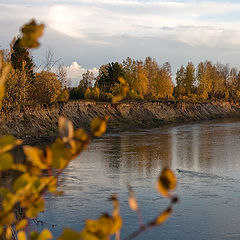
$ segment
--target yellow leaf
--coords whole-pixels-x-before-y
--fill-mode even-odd
[[[157,183],[157,187],[159,191],[163,196],[168,197],[170,196],[169,191],[171,191],[175,189],[177,182],[176,178],[174,174],[170,169],[166,168],[164,169],[163,169],[158,179]]]
[[[48,185],[48,191],[54,193],[56,191],[57,183],[57,179],[54,177],[52,177],[52,178]]]
[[[92,120],[91,125],[91,130],[94,135],[94,136],[99,137],[104,133],[105,133],[107,126],[108,117],[106,115],[105,119],[95,118]]]
[[[38,147],[24,146],[23,148],[24,152],[27,157],[28,161],[30,161],[32,164],[33,165],[41,169],[47,169],[48,167],[48,165],[43,162],[43,151],[37,148]]]
[[[167,209],[159,215],[156,219],[156,224],[159,225],[166,221],[170,216],[172,212],[172,208],[169,208]]]
[[[15,214],[13,213],[8,213],[8,214],[4,219],[4,223],[5,225],[9,225],[13,224],[13,223],[15,220]],[[11,206],[10,204],[10,207],[6,208],[5,209],[6,204],[4,207],[5,212],[6,211],[10,210]]]
[[[9,153],[4,153],[0,155],[0,171],[3,171],[8,170],[12,167],[13,163],[13,158],[11,154]]]
[[[127,186],[129,193],[128,202],[130,207],[133,211],[137,211],[138,209],[138,204],[136,200],[135,194],[132,188],[128,182],[127,182],[126,186]]]
[[[119,216],[117,216],[113,218],[113,223],[112,228],[110,234],[115,234],[120,231],[120,230],[122,226],[122,218]]]
[[[85,240],[85,238],[82,238],[80,233],[77,232],[71,229],[66,228],[63,232],[59,239],[60,240],[83,240],[81,239]]]
[[[23,141],[15,139],[14,137],[10,135],[7,135],[0,138],[0,154],[1,154],[12,149],[14,147],[23,143],[21,142]]]
[[[74,135],[76,139],[82,141],[80,142],[84,142],[88,141],[88,137],[89,138],[85,131],[83,130],[85,129],[79,129],[75,131]]]
[[[26,233],[22,231],[18,232],[18,240],[27,240]]]
[[[36,48],[39,46],[38,39],[43,34],[44,26],[43,24],[36,24],[35,20],[32,20],[30,23],[26,24],[21,28],[22,34],[24,36],[22,36],[20,44],[21,44],[21,47],[30,48]]]
[[[28,220],[26,219],[25,219],[21,220],[21,221],[17,223],[16,228],[17,231],[24,229],[28,224]]]
[[[138,209],[138,205],[134,195],[130,194],[129,199],[128,197],[128,202],[130,207],[133,211],[137,211]]]
[[[52,164],[52,150],[48,147],[46,147],[45,152],[46,156],[44,160],[44,162],[48,165],[46,166],[51,166]]]
[[[44,229],[40,234],[38,238],[38,240],[48,240],[53,238],[52,234],[51,233],[48,229]]]
[[[11,168],[13,170],[15,170],[21,172],[26,172],[27,170],[26,166],[22,164],[13,164]]]
[[[61,139],[56,139],[56,140],[52,145],[51,149],[52,153],[52,167],[57,168],[61,168],[59,169],[66,167],[69,161],[71,156],[71,152],[70,151],[65,144]]]
[[[39,199],[27,209],[26,214],[27,217],[32,219],[37,217],[40,212],[44,211],[45,207],[45,203],[43,199],[41,198]]]
[[[26,174],[23,174],[15,180],[14,184],[13,185],[14,192],[15,190],[16,192],[20,189],[24,188],[27,185],[31,183],[31,179],[29,175],[30,174],[24,173]]]
[[[10,226],[9,225],[6,229],[6,231],[5,235],[6,239],[10,239],[9,240],[12,238],[12,231]]]
[[[104,240],[107,238],[103,238],[105,239],[96,236],[92,233],[87,231],[88,230],[84,229],[83,230],[80,234],[80,235],[75,238],[72,239],[77,240]],[[69,238],[68,239],[66,235],[66,238],[60,240],[68,240]]]
[[[129,88],[126,81],[125,81],[123,77],[119,77],[118,79],[121,85],[121,88],[120,93],[115,96],[112,97],[112,103],[114,104],[121,101],[122,99],[126,98],[127,94],[127,93],[129,90]]]
[[[64,142],[68,142],[73,138],[74,134],[74,130],[73,123],[69,120],[64,117],[60,117],[59,120],[58,125],[60,137],[62,138]]]

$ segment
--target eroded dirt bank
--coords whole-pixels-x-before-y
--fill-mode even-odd
[[[108,103],[85,101],[74,101],[66,103],[58,104],[47,106],[28,106],[12,109],[1,113],[0,122],[0,135],[11,134],[19,138],[26,140],[30,139],[35,140],[45,138],[53,137],[57,135],[57,125],[59,116],[65,116],[73,122],[76,128],[83,127],[88,129],[90,121],[94,117],[102,117],[109,114],[108,131],[119,131],[137,128],[142,128],[157,127],[167,123],[182,122],[200,120],[204,120],[227,117],[240,116],[240,102],[234,101],[216,101],[201,103],[182,102],[172,101],[144,102],[135,101],[120,103],[114,106]]]

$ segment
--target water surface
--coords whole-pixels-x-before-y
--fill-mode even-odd
[[[231,120],[212,121],[174,126],[165,126],[160,128],[148,130],[140,130],[136,132],[125,132],[118,134],[109,134],[92,142],[87,150],[81,156],[74,160],[62,176],[60,182],[61,188],[66,193],[61,197],[46,196],[47,210],[39,215],[37,228],[49,227],[55,236],[59,235],[63,226],[69,227],[79,230],[84,226],[84,218],[96,218],[103,212],[111,212],[112,206],[108,199],[113,193],[117,193],[121,204],[121,213],[124,223],[121,234],[123,238],[138,227],[137,214],[129,209],[127,201],[127,191],[125,185],[127,180],[134,188],[145,222],[152,219],[166,207],[168,201],[160,196],[155,187],[157,178],[162,168],[167,166],[174,170],[178,179],[178,185],[177,192],[181,200],[170,219],[160,227],[154,229],[143,234],[135,239],[168,240],[173,239],[200,240],[240,239],[240,120]]]

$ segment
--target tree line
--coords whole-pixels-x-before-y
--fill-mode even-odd
[[[65,102],[69,100],[86,99],[90,99],[104,101],[111,101],[112,97],[118,95],[122,88],[119,77],[122,77],[126,82],[129,88],[126,99],[138,99],[153,100],[166,99],[197,100],[199,101],[211,99],[240,99],[240,72],[236,69],[220,63],[214,64],[210,61],[201,62],[196,66],[190,61],[186,66],[182,66],[177,70],[174,81],[171,68],[171,66],[168,61],[159,66],[157,60],[147,56],[144,61],[133,59],[129,57],[121,62],[113,62],[100,66],[98,75],[94,76],[93,72],[89,71],[83,73],[77,87],[69,87],[67,83],[67,74],[63,66],[59,66],[56,71],[52,71],[53,65],[57,62],[52,59],[53,55],[48,51],[45,64],[41,71],[37,70],[29,49],[20,46],[19,42],[19,38],[15,38],[10,45],[10,50],[0,50],[0,52],[3,56],[3,64],[11,63],[12,67],[11,71],[6,82],[6,92],[3,102],[3,107],[8,107],[22,105],[32,105],[38,103],[50,104],[57,102]]]
[[[174,85],[170,63],[166,62],[160,66],[155,59],[148,57],[144,61],[132,59],[129,57],[121,63],[115,62],[109,63],[100,67],[98,76],[94,77],[93,73],[89,71],[83,74],[82,79],[79,83],[78,87],[74,88],[70,91],[70,99],[86,99],[105,100],[110,99],[120,91],[121,85],[118,80],[119,77],[123,77],[126,81],[130,89],[127,95],[126,99],[144,99],[148,100],[171,99],[189,100],[226,99],[240,99],[240,72],[235,68],[230,68],[228,64],[225,65],[220,63],[214,64],[210,61],[200,62],[196,68],[192,62],[189,62],[186,66],[182,66],[177,70]]]

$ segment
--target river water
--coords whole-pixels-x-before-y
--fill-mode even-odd
[[[160,128],[148,130],[140,130],[133,132],[125,132],[117,134],[107,134],[102,138],[94,140],[83,154],[74,160],[62,176],[60,182],[60,190],[64,190],[64,195],[60,197],[46,196],[47,205],[46,209],[32,225],[39,230],[48,226],[56,237],[61,233],[62,226],[74,228],[79,231],[84,225],[84,218],[97,218],[102,212],[112,212],[112,206],[108,199],[113,193],[117,193],[120,201],[122,218],[124,223],[121,233],[122,239],[139,227],[136,213],[131,211],[128,206],[127,197],[126,181],[130,182],[134,189],[142,212],[145,223],[152,219],[166,207],[168,200],[161,197],[155,187],[157,178],[162,168],[166,166],[170,167],[176,174],[178,181],[177,193],[181,200],[176,206],[170,219],[162,225],[137,237],[136,239],[165,240],[176,239],[193,240],[205,240],[240,239],[240,119],[229,119],[227,120],[210,121],[198,123],[184,124],[174,126],[164,126]]]

